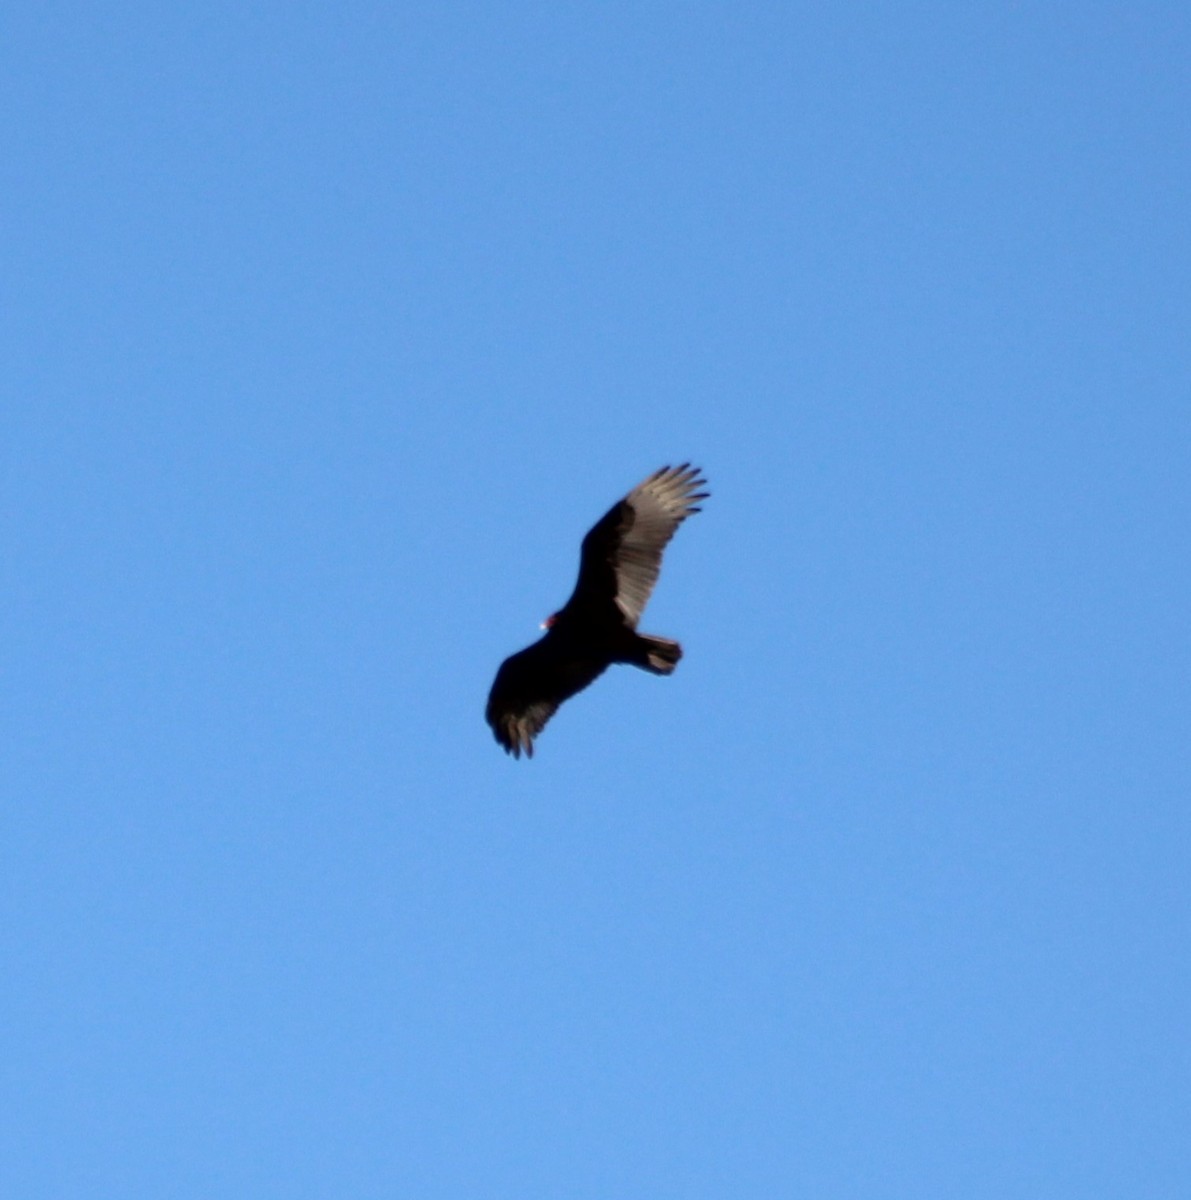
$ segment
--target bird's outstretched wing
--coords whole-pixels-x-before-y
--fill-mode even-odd
[[[607,668],[607,661],[591,661],[568,654],[560,646],[556,635],[549,633],[530,646],[506,659],[499,668],[489,695],[485,715],[497,741],[517,759],[523,751],[528,757],[533,757],[533,741],[563,702],[592,683]]]
[[[615,603],[628,626],[635,629],[657,581],[664,549],[683,520],[699,509],[697,502],[707,498],[708,493],[697,490],[707,485],[699,470],[684,463],[676,467],[664,467],[644,480],[597,522],[583,539],[579,577],[567,608],[591,611]]]

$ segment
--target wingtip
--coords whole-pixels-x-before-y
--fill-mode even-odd
[[[528,758],[532,758],[534,753],[532,738],[528,736],[521,730],[513,726],[496,734],[496,739],[501,745],[505,752],[518,761],[523,754]]]

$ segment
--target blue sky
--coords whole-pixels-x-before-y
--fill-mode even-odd
[[[0,36],[3,124],[0,702],[5,760],[0,832],[0,1192],[40,1197],[989,1197],[1176,1196],[1191,1170],[1189,645],[1191,402],[1188,8],[1173,4],[85,5],[68,2],[13,7]],[[560,710],[531,762],[507,760],[481,720],[492,672],[570,592],[581,535],[615,499],[660,464],[690,459],[705,468],[714,496],[674,541],[643,627],[682,640],[687,657],[666,681],[621,667]]]

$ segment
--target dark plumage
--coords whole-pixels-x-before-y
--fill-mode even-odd
[[[651,475],[608,511],[583,539],[578,580],[566,605],[546,621],[547,633],[534,644],[503,661],[487,699],[486,718],[498,742],[515,757],[533,754],[533,742],[561,703],[589,685],[612,663],[628,663],[660,675],[670,675],[683,653],[678,642],[635,632],[658,577],[663,551],[681,522],[699,509],[696,503],[708,497],[700,471],[685,463],[675,468],[665,467]]]

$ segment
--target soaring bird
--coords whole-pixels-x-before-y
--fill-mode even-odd
[[[497,741],[515,757],[534,755],[533,741],[563,702],[586,687],[614,663],[628,663],[659,675],[671,674],[683,653],[678,641],[635,632],[658,577],[663,552],[678,527],[710,493],[697,490],[707,484],[699,469],[686,464],[658,469],[620,500],[591,529],[582,541],[578,580],[567,603],[543,623],[547,633],[535,643],[506,659],[499,668],[489,695],[485,715]]]

